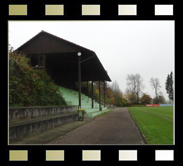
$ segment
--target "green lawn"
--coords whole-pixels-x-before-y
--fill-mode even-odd
[[[128,107],[128,109],[130,112],[140,130],[143,134],[148,144],[173,144],[173,107]]]

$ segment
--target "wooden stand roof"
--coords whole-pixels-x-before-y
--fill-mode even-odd
[[[81,65],[82,81],[111,81],[111,80],[94,51],[88,49],[68,41],[56,36],[44,31],[42,31],[21,46],[16,50],[24,52],[27,55],[31,55],[42,54],[46,55],[46,65],[50,65],[54,67],[58,74],[64,71],[69,74],[70,73],[72,73],[72,80],[78,81],[78,57],[77,53],[80,52],[82,53],[81,58]]]

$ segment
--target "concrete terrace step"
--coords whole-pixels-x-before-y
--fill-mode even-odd
[[[108,109],[100,111],[89,112],[87,113],[87,117],[94,117],[99,115],[103,113],[105,113],[109,111]]]
[[[14,127],[22,125],[24,125],[37,122],[40,121],[44,121],[53,119],[61,117],[70,116],[68,115],[73,115],[77,114],[77,110],[76,112],[66,113],[59,114],[55,115],[39,117],[30,119],[18,120],[10,121],[9,126],[10,127]]]
[[[88,117],[83,120],[85,121],[73,121],[73,122],[61,125],[58,126],[54,128],[47,131],[42,132],[42,133],[31,136],[20,141],[13,142],[13,144],[20,145],[26,144],[41,145],[48,143],[49,145],[49,142],[54,140],[59,137],[79,127],[80,127],[85,124],[95,119],[93,118],[88,118]]]
[[[81,94],[81,107],[85,110],[87,118],[88,117],[93,117],[98,115],[102,113],[102,111],[99,111],[99,103],[98,103],[94,101],[94,108],[91,108],[92,103],[92,99],[87,96],[83,94]],[[79,99],[78,97],[79,95],[78,91],[68,89],[63,87],[59,87],[59,89],[63,96],[65,100],[68,105],[78,105]],[[103,111],[107,111],[108,109],[103,106],[102,105],[102,109]]]
[[[48,130],[57,126],[63,124],[74,121],[78,120],[78,112],[76,111],[74,112],[68,113],[64,113],[56,115],[40,117],[35,118],[31,119],[21,120],[10,121],[9,126],[9,139],[10,143],[16,141],[20,140],[31,135],[32,135]]]
[[[88,112],[100,111],[99,110],[99,108],[89,108],[85,111]],[[102,112],[104,110],[107,110],[107,108],[102,108]]]
[[[42,106],[24,107],[17,107],[9,108],[9,120],[11,121],[18,120],[31,119],[39,117],[48,116],[56,115],[61,114],[72,112],[75,112],[77,110],[77,106],[76,106],[70,105],[72,106]]]

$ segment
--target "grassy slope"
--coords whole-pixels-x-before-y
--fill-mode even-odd
[[[129,107],[128,109],[133,117],[142,133],[145,135],[146,140],[148,143],[149,144],[173,144],[173,107]]]

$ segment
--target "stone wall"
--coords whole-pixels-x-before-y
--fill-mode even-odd
[[[77,106],[63,106],[59,107],[30,107],[14,108],[10,108],[9,111],[9,142],[10,144],[30,136],[36,134],[43,132],[63,124],[75,121],[79,120],[78,119],[78,117]]]
[[[38,117],[47,116],[58,114],[65,113],[73,112],[77,111],[77,106],[62,106],[60,107],[30,107],[26,108],[28,107],[16,108],[10,108],[9,111],[9,119],[10,121],[14,120],[23,119],[29,119]]]
[[[30,136],[36,134],[43,132],[63,124],[71,122],[76,121],[78,120],[78,116],[77,112],[73,113],[69,113],[62,115],[58,117],[47,119],[38,120],[38,121],[27,120],[27,122],[23,124],[19,124],[15,125],[9,127],[9,143],[10,143],[21,140],[22,139]]]

